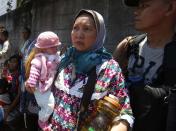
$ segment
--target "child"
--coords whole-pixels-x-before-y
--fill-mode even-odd
[[[20,88],[19,83],[21,82],[19,81],[20,75],[20,63],[21,57],[20,59],[19,55],[14,55],[10,57],[8,61],[8,67],[9,75],[7,75],[11,77],[11,79],[12,80],[8,81],[9,85],[8,94],[9,92],[11,102],[8,107],[6,111],[5,110],[4,120],[9,127],[12,128],[16,128],[14,127],[18,125],[14,125],[13,126],[12,121],[19,116],[19,100],[21,91]]]
[[[55,104],[54,97],[51,91],[51,87],[54,77],[56,70],[56,68],[60,60],[60,57],[57,52],[57,49],[61,44],[58,37],[55,33],[49,31],[41,33],[38,37],[35,46],[36,48],[33,49],[28,58],[25,64],[26,70],[26,76],[27,80],[26,83],[26,87],[30,87],[30,89],[35,90],[34,93],[37,102],[41,109],[39,112],[39,118],[38,123],[41,129],[45,131],[50,129],[49,125],[48,124],[48,120],[53,111],[54,105]]]

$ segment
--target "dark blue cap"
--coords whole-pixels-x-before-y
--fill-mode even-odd
[[[135,7],[133,6],[138,6],[139,0],[124,0],[124,3],[128,6]]]

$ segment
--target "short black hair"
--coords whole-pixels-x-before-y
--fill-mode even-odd
[[[23,27],[22,33],[23,32],[28,32],[26,33],[31,34],[31,32],[30,28],[26,27]]]
[[[6,59],[4,62],[4,66],[8,65],[9,59]]]
[[[21,61],[22,57],[18,54],[15,54],[13,55],[7,60],[10,61],[13,59],[17,59],[19,67],[20,67],[21,63]]]

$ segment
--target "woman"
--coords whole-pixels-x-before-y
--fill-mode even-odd
[[[122,108],[121,117],[119,117],[119,123],[115,126],[116,130],[121,131],[127,131],[127,127],[133,123],[133,119],[131,115],[131,109],[129,105],[129,99],[127,95],[127,91],[124,87],[124,78],[119,67],[117,62],[114,61],[109,53],[107,53],[103,46],[105,38],[105,27],[103,18],[98,12],[91,10],[81,10],[76,16],[74,21],[73,28],[71,33],[71,37],[73,45],[72,47],[68,49],[61,61],[56,77],[54,84],[55,85],[54,92],[55,100],[56,102],[54,112],[51,118],[51,124],[53,130],[62,131],[72,131],[76,129],[76,125],[78,116],[78,113],[80,109],[80,104],[83,94],[83,88],[86,84],[88,80],[88,75],[91,70],[96,66],[96,81],[95,88],[89,105],[88,112],[88,116],[94,109],[94,102],[100,99],[109,94],[115,95],[120,101]]]

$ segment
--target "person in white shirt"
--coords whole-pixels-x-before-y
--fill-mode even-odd
[[[9,35],[8,31],[6,29],[2,29],[1,31],[0,29],[0,41],[3,43],[0,43],[0,77],[1,79],[2,70],[4,63],[5,60],[9,58],[11,54],[10,51],[10,44],[8,39]]]

